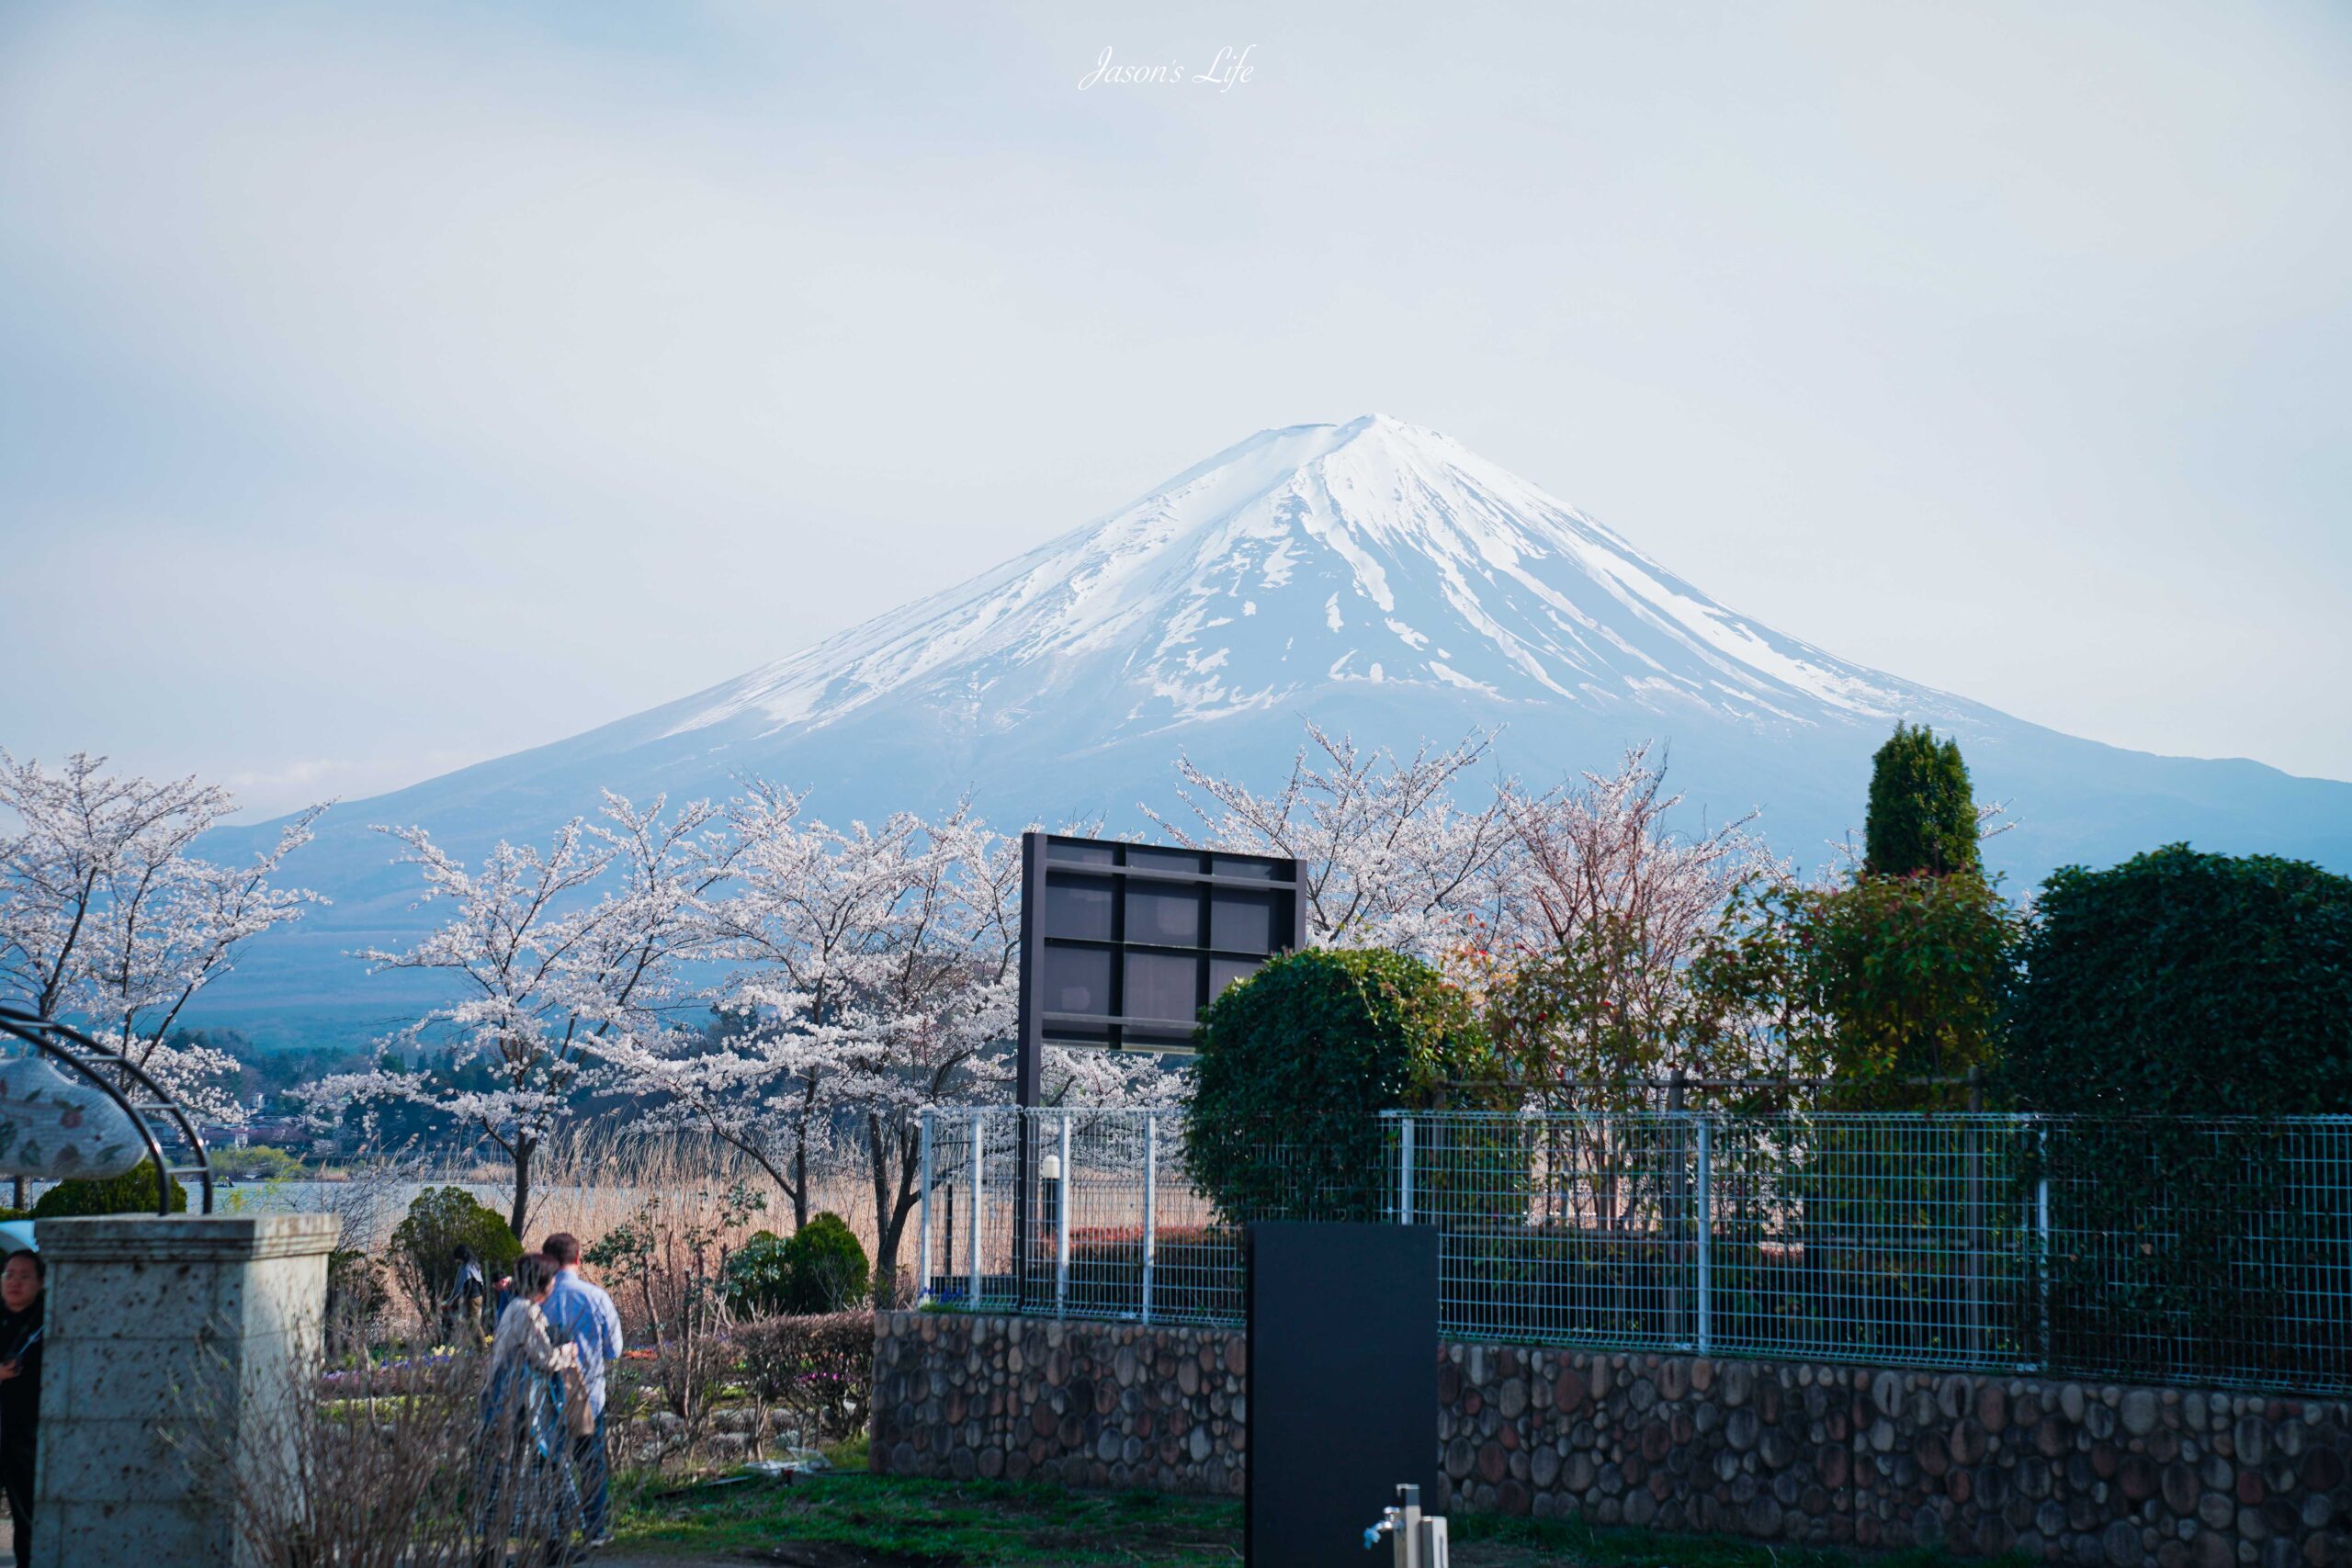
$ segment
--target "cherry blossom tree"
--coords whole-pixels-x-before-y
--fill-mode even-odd
[[[799,821],[803,797],[755,780],[729,809],[729,829],[738,841],[736,884],[707,911],[707,953],[732,968],[709,997],[723,1021],[720,1036],[707,1044],[676,1040],[617,1051],[613,1059],[620,1076],[654,1092],[662,1121],[698,1127],[743,1152],[760,1165],[792,1206],[796,1228],[808,1221],[816,1183],[841,1141],[834,1134],[835,1106],[824,1094],[842,1043],[864,1027],[859,970],[891,942],[907,842],[921,827],[911,816],[893,818],[877,832],[857,824],[845,834]]]
[[[921,1117],[924,1111],[943,1104],[978,1102],[1012,1081],[1013,1063],[1003,1044],[1016,1033],[1020,869],[1019,840],[992,834],[961,807],[910,841],[899,863],[902,891],[891,942],[865,969],[867,1027],[862,1038],[847,1040],[837,1060],[832,1093],[852,1113],[863,1137],[876,1219],[876,1289],[877,1302],[895,1298],[898,1254],[908,1219],[920,1201]]]
[[[1261,794],[1238,780],[1211,775],[1186,758],[1179,759],[1179,791],[1192,820],[1177,822],[1148,810],[1152,820],[1178,842],[1191,847],[1297,858],[1302,866],[1310,942],[1318,945],[1391,947],[1434,959],[1456,946],[1479,926],[1507,922],[1515,839],[1506,793],[1498,781],[1481,783],[1477,770],[1490,760],[1492,734],[1481,730],[1442,750],[1425,743],[1408,757],[1386,749],[1367,750],[1311,722],[1287,777],[1272,793]]]
[[[681,967],[705,949],[709,898],[733,874],[741,841],[716,826],[719,808],[698,801],[664,820],[664,798],[642,809],[607,791],[600,823],[576,818],[557,831],[547,852],[499,842],[475,870],[449,856],[421,827],[379,828],[407,848],[399,862],[417,866],[426,887],[422,902],[451,908],[446,923],[404,951],[366,950],[371,972],[416,971],[446,977],[452,998],[428,1009],[400,1038],[451,1040],[458,1064],[478,1060],[492,1068],[492,1088],[470,1089],[438,1084],[424,1073],[387,1068],[326,1079],[311,1091],[314,1103],[326,1110],[366,1099],[404,1099],[435,1107],[481,1133],[506,1155],[514,1170],[509,1225],[523,1236],[530,1212],[533,1157],[553,1131],[574,1114],[593,1068],[662,1050],[680,1031],[679,1016],[697,1002],[682,983]]]
[[[876,1294],[888,1297],[907,1218],[919,1200],[921,1114],[927,1107],[984,1100],[1009,1081],[1018,923],[1018,845],[989,832],[961,807],[935,823],[907,814],[843,829],[790,821],[798,803],[777,791],[755,790],[738,816],[752,841],[739,888],[713,912],[720,950],[737,964],[721,997],[724,1008],[755,1021],[732,1043],[694,1066],[703,1090],[690,1103],[711,1130],[761,1157],[804,1219],[824,1150],[863,1167],[876,1216]]]
[[[824,1177],[843,1165],[859,1167],[872,1190],[883,1262],[892,1263],[906,1216],[916,1201],[922,1111],[1000,1094],[1010,1077],[1020,884],[1017,841],[991,833],[963,807],[935,823],[907,813],[840,830],[802,818],[802,798],[757,781],[729,809],[729,828],[741,842],[731,892],[708,908],[709,954],[730,967],[709,998],[723,1022],[715,1039],[673,1042],[673,1050],[612,1054],[621,1082],[659,1094],[662,1121],[701,1128],[759,1163],[805,1225]],[[1049,1051],[1046,1085],[1049,1103],[1170,1103],[1180,1080],[1150,1057],[1121,1057]]]
[[[241,864],[212,863],[192,853],[196,841],[236,808],[230,792],[189,778],[165,782],[105,773],[106,759],[74,752],[56,773],[0,750],[0,812],[15,818],[15,830],[0,836],[0,996],[44,1019],[75,1018],[124,1053],[199,1115],[223,1119],[234,1111],[222,1080],[238,1064],[220,1050],[175,1044],[170,1037],[185,1009],[199,991],[229,974],[245,943],[299,915],[318,895],[274,883],[285,857],[310,840],[323,803],[290,818],[273,846]]]
[[[1695,833],[1678,825],[1682,797],[1669,793],[1646,745],[1627,752],[1613,772],[1580,773],[1546,791],[1481,773],[1493,737],[1479,731],[1443,750],[1425,744],[1410,754],[1367,750],[1313,724],[1285,782],[1270,794],[1179,762],[1189,822],[1153,818],[1176,840],[1197,847],[1296,857],[1300,861],[1314,943],[1395,947],[1437,963],[1477,1000],[1532,1084],[1571,1077],[1627,1077],[1701,1066],[1685,1048],[1697,1037],[1729,1038],[1726,1030],[1686,1030],[1689,963],[1738,887],[1774,870],[1746,818]]]
[[[1692,834],[1672,825],[1683,797],[1665,792],[1665,766],[1652,763],[1647,745],[1627,750],[1614,773],[1589,772],[1541,795],[1512,786],[1502,791],[1503,813],[1514,840],[1510,895],[1516,931],[1464,956],[1456,973],[1482,997],[1492,1029],[1540,1097],[1558,1098],[1569,1083],[1628,1082],[1676,1071],[1701,1075],[1742,1070],[1747,1063],[1703,1060],[1703,1042],[1731,1037],[1721,1029],[1694,1027],[1690,968],[1739,890],[1779,874],[1779,868],[1748,829],[1754,814]]]

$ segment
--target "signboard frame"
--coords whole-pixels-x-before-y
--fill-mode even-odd
[[[1044,1052],[1049,1043],[1071,1048],[1182,1054],[1192,1050],[1199,1010],[1228,984],[1279,954],[1306,948],[1307,897],[1297,860],[1032,831],[1023,834],[1015,1101],[1027,1110],[1042,1104]],[[1030,1272],[1038,1119],[1023,1116],[1016,1156],[1013,1265],[1016,1295],[1025,1300]],[[1197,917],[1192,942],[1139,940],[1134,925],[1172,921],[1182,931],[1183,904],[1189,897]],[[1193,964],[1190,1006],[1168,1006],[1169,986],[1186,963]],[[1135,1012],[1126,1006],[1131,992],[1161,998],[1159,1011]],[[1240,927],[1248,941],[1217,945],[1223,925]],[[1096,1007],[1057,1006],[1073,993],[1100,998]]]
[[[1190,1052],[1197,1011],[1227,985],[1279,954],[1306,947],[1307,899],[1296,859],[1086,838],[1033,830],[1023,833],[1016,1100],[1023,1108],[1040,1104],[1045,1046],[1170,1054]],[[1128,1001],[1165,996],[1188,962],[1194,975],[1190,1006],[1139,1012]],[[1197,911],[1194,941],[1152,939],[1163,932],[1136,930],[1139,917],[1181,927],[1187,900]],[[1100,1008],[1052,1006],[1076,995],[1100,996]]]

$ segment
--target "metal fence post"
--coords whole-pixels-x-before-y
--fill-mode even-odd
[[[2039,1339],[2041,1352],[2041,1366],[2046,1369],[2052,1362],[2052,1331],[2050,1307],[2050,1270],[2052,1226],[2047,1123],[2037,1123],[2036,1131],[2039,1154],[2035,1202],[2036,1210],[2035,1224],[2039,1310]]]
[[[1696,1224],[1696,1351],[1702,1356],[1711,1353],[1711,1243],[1712,1223],[1711,1179],[1711,1119],[1702,1115],[1696,1124],[1695,1220]]]
[[[1156,1251],[1157,1112],[1146,1111],[1145,1116],[1145,1141],[1142,1236],[1141,1322],[1151,1323]]]
[[[920,1127],[921,1151],[921,1187],[919,1218],[919,1277],[916,1300],[918,1307],[930,1303],[933,1274],[932,1198],[934,1172],[934,1111],[926,1108],[922,1113]]]
[[[1057,1236],[1055,1308],[1057,1316],[1066,1311],[1070,1270],[1070,1210],[1074,1185],[1071,1157],[1071,1113],[1064,1109],[1059,1119],[1058,1153],[1058,1179],[1056,1201]]]
[[[1414,1224],[1414,1188],[1416,1156],[1415,1120],[1408,1111],[1400,1117],[1401,1133],[1399,1147],[1399,1184],[1398,1224],[1408,1225]]]
[[[967,1299],[971,1308],[976,1311],[980,1303],[983,1277],[982,1258],[984,1185],[985,1113],[976,1109],[970,1115],[971,1164],[970,1172],[969,1293]]]
[[[1966,1200],[1964,1253],[1964,1283],[1967,1354],[1981,1359],[1987,1354],[1986,1314],[1986,1284],[1984,1248],[1985,1220],[1985,1133],[1980,1118],[1981,1094],[1974,1067],[1970,1070],[1969,1117],[1964,1136],[1964,1152]]]

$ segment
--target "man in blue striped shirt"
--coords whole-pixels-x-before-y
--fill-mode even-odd
[[[608,1292],[581,1277],[579,1239],[568,1233],[548,1235],[541,1248],[560,1268],[542,1311],[553,1338],[577,1346],[579,1364],[595,1421],[592,1434],[574,1440],[574,1461],[584,1498],[586,1534],[592,1546],[609,1542],[608,1470],[605,1439],[605,1368],[622,1355],[623,1340],[620,1318]]]

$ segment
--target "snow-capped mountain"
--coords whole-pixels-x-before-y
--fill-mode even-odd
[[[1107,685],[1122,697],[1105,734],[1182,725],[1295,704],[1324,685],[1396,682],[1456,690],[1498,703],[1563,703],[1770,726],[1817,722],[1826,716],[1883,718],[1938,704],[1924,690],[1850,664],[1740,617],[1674,575],[1614,532],[1435,432],[1373,414],[1348,423],[1264,431],[1176,477],[1138,502],[946,592],[921,601],[670,709],[679,734],[750,718],[772,728],[828,725],[893,696],[921,690],[975,726],[1010,730],[1062,694]]]
[[[1627,744],[1659,741],[1695,819],[1762,810],[1761,827],[1781,852],[1805,863],[1860,820],[1871,754],[1898,716],[1960,735],[1983,795],[2009,801],[2020,827],[1993,841],[1991,859],[2024,880],[2070,860],[2103,863],[2167,840],[2352,863],[2352,784],[2294,778],[2256,763],[2160,758],[2082,741],[1847,661],[1737,615],[1595,520],[1435,432],[1374,415],[1259,433],[1159,485],[1141,499],[956,587],[900,608],[721,685],[580,736],[334,810],[289,873],[337,900],[329,911],[254,953],[216,1012],[337,1010],[361,990],[348,949],[400,938],[424,920],[369,823],[420,823],[464,856],[499,839],[537,839],[611,788],[634,796],[726,795],[747,774],[812,791],[811,811],[834,819],[939,807],[966,792],[1000,826],[1102,816],[1116,827],[1139,826],[1138,802],[1168,800],[1180,750],[1211,769],[1273,781],[1299,742],[1302,717],[1400,748],[1499,726],[1498,765],[1544,782],[1612,761]]]

